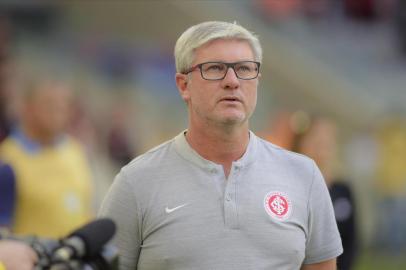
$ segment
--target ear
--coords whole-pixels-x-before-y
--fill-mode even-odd
[[[189,78],[188,75],[179,73],[176,73],[175,78],[177,87],[179,92],[182,99],[187,103],[190,98],[190,94],[188,86],[189,82]]]

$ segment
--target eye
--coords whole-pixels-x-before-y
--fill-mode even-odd
[[[208,63],[203,66],[203,70],[209,72],[215,72],[224,71],[225,67],[224,64],[218,63]]]
[[[248,62],[243,62],[245,63],[240,63],[235,66],[236,73],[237,72],[242,72],[247,73],[252,72],[257,70],[256,65],[254,63]]]

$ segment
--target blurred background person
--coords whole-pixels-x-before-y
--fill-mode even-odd
[[[343,254],[337,258],[338,270],[350,270],[354,268],[358,251],[358,241],[355,206],[354,194],[349,183],[338,177],[338,147],[337,128],[334,122],[328,118],[320,116],[316,117],[312,117],[306,112],[302,111],[290,112],[285,110],[276,114],[270,133],[266,138],[272,142],[282,147],[308,156],[316,162],[322,173],[328,187],[333,204],[337,223],[340,233],[344,250]]]
[[[379,153],[378,164],[375,183],[376,186],[377,208],[379,215],[377,215],[377,224],[375,242],[376,247],[381,251],[391,256],[397,256],[404,255],[406,251],[406,155],[406,120],[400,116],[386,121],[380,128],[377,134],[379,145]]]
[[[107,138],[108,153],[112,161],[116,166],[117,170],[131,161],[137,155],[138,151],[137,147],[138,147],[135,143],[135,139],[131,140],[129,134],[128,121],[130,114],[129,106],[125,102],[121,102],[113,106],[111,110],[111,122]]]
[[[16,234],[34,235],[52,238],[64,236],[75,228],[87,222],[93,216],[92,203],[92,186],[91,175],[85,155],[80,145],[71,137],[65,133],[69,121],[72,96],[72,91],[69,85],[54,78],[40,76],[27,78],[27,83],[21,90],[20,101],[19,122],[12,132],[0,145],[0,158],[5,164],[0,171],[0,192],[7,192],[7,194],[0,194],[1,216],[4,223]]]
[[[357,253],[359,236],[357,235],[356,220],[355,203],[351,186],[345,180],[337,178],[337,128],[333,121],[325,117],[319,117],[311,118],[306,114],[302,112],[297,112],[292,120],[297,132],[292,144],[292,150],[303,154],[315,160],[321,171],[328,187],[333,204],[337,223],[340,233],[343,245],[344,251],[337,259],[338,270],[348,270],[353,269]]]

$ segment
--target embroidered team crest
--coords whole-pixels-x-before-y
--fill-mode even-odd
[[[287,195],[281,192],[277,191],[272,191],[267,194],[264,199],[264,206],[267,213],[272,217],[278,220],[282,221],[287,219],[290,215],[292,210],[292,206],[290,201]]]

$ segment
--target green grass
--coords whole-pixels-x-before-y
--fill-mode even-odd
[[[406,253],[399,256],[392,256],[374,253],[372,252],[364,252],[358,259],[356,264],[353,270],[406,270]]]

